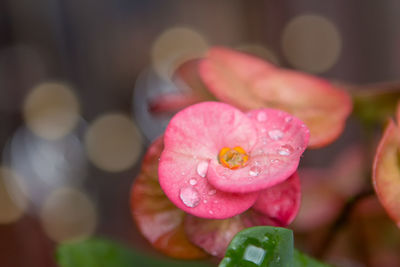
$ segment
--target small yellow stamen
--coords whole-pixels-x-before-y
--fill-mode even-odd
[[[244,149],[238,146],[232,149],[228,147],[225,147],[220,150],[218,158],[221,165],[230,169],[237,169],[244,166],[246,162],[247,162],[249,157]]]

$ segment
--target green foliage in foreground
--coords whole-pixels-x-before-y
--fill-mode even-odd
[[[284,228],[265,226],[259,226],[246,229],[238,233],[231,242],[227,250],[225,257],[220,263],[219,267],[328,267],[328,265],[321,263],[316,260],[309,257],[294,249],[293,244],[293,231]],[[97,238],[75,243],[60,245],[57,250],[56,256],[59,267],[133,267],[137,266],[144,267],[184,267],[188,266],[193,267],[210,267],[212,263],[190,261],[174,260],[167,258],[158,258],[132,249],[110,240]]]
[[[265,226],[248,228],[238,233],[231,242],[226,253],[225,257],[221,262],[219,267],[299,267],[327,267],[328,265],[321,263],[316,260],[309,257],[294,249],[293,240],[293,232],[289,229]]]
[[[60,245],[57,250],[56,255],[57,261],[60,267],[141,267],[158,267],[162,266],[169,267],[185,267],[189,266],[198,267],[211,267],[210,263],[195,262],[191,261],[174,260],[167,258],[159,258],[145,254],[145,253],[133,250],[115,242],[104,239],[92,239],[90,240],[83,241],[76,243]]]

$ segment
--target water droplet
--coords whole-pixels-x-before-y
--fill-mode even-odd
[[[190,184],[194,186],[195,185],[197,184],[197,180],[195,178],[191,178],[189,181]]]
[[[276,141],[282,139],[283,135],[284,135],[283,132],[277,129],[273,130],[270,130],[268,133],[268,134],[271,139]]]
[[[209,214],[213,214],[213,211],[211,210],[209,210]]]
[[[293,119],[293,118],[289,116],[285,118],[285,122],[287,122],[287,123],[292,121]]]
[[[180,198],[185,205],[192,208],[195,207],[199,204],[200,200],[200,195],[199,193],[195,188],[191,187],[185,187],[180,190]]]
[[[261,113],[260,111],[257,115],[257,119],[259,122],[263,122],[267,120],[267,117],[266,113],[261,111]]]
[[[265,161],[262,159],[256,159],[258,160],[254,160],[254,165],[257,166],[264,166],[265,165]]]
[[[208,167],[209,163],[205,161],[201,161],[197,166],[197,171],[198,175],[204,178],[205,177],[208,170]]]
[[[212,190],[208,191],[208,195],[210,195],[211,196],[216,194],[216,190],[214,189],[210,189]]]
[[[180,173],[183,175],[185,175],[185,172]]]
[[[279,155],[286,156],[290,155],[290,151],[286,149],[281,148],[278,152]]]
[[[261,139],[261,140],[264,145],[268,144],[268,140],[266,136],[262,136]]]
[[[278,151],[278,154],[283,156],[287,156],[291,154],[293,152],[293,148],[289,145],[283,145],[283,147],[282,145]]]
[[[206,199],[204,199],[203,202],[205,204],[209,201]]]
[[[213,203],[216,204],[220,201],[217,200],[214,200]]]
[[[249,170],[249,175],[252,176],[258,176],[261,172],[262,171],[260,167],[258,166],[252,166]]]
[[[214,250],[209,253],[213,256],[217,256],[218,255],[218,251]],[[210,214],[212,214],[211,212]]]
[[[281,160],[277,159],[271,159],[270,162],[273,163],[277,163]]]
[[[258,266],[260,266],[263,261],[266,254],[266,251],[262,248],[252,245],[248,245],[244,253],[243,258],[245,260],[253,263],[257,265]]]

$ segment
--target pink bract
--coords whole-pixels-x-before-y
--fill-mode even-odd
[[[329,144],[337,138],[343,130],[346,120],[352,109],[352,103],[349,94],[325,80],[304,73],[278,68],[258,58],[231,49],[216,47],[210,50],[199,66],[200,75],[210,91],[220,100],[238,107],[243,110],[248,110],[267,107],[285,110],[304,121],[311,131],[310,147],[315,148]]]
[[[283,182],[260,192],[260,195],[253,207],[253,209],[267,216],[277,222],[280,226],[285,226],[291,223],[294,219],[299,211],[301,200],[300,180],[298,174],[294,173],[293,175]]]
[[[246,114],[227,104],[215,102],[204,102],[189,107],[179,112],[173,117],[166,130],[164,137],[164,150],[160,158],[159,171],[159,182],[166,195],[179,208],[198,217],[220,219],[228,218],[241,213],[249,208],[255,203],[260,191],[283,181],[293,174],[297,168],[301,155],[307,146],[309,137],[308,130],[302,122],[288,113],[271,109],[263,109],[250,112]],[[226,147],[233,148],[238,146],[242,147],[249,156],[248,163],[241,168],[233,170],[222,166],[218,160],[218,155],[221,149]]]
[[[219,257],[223,257],[228,246],[233,237],[240,231],[248,227],[263,225],[267,225],[284,227],[288,225],[297,214],[300,203],[300,187],[298,174],[296,173],[283,182],[260,192],[260,196],[254,206],[249,210],[241,214],[225,220],[210,220],[189,216],[185,216],[185,230],[188,236],[189,240],[212,255]]]

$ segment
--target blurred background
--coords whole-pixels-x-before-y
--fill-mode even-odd
[[[1,0],[0,5],[0,256],[1,266],[56,266],[53,255],[57,244],[94,235],[100,235],[123,241],[139,249],[150,250],[147,243],[136,230],[130,215],[129,198],[130,187],[140,167],[141,157],[149,143],[162,132],[168,120],[167,116],[155,116],[147,111],[149,99],[162,93],[177,90],[171,78],[175,68],[185,60],[201,56],[211,45],[224,45],[259,56],[281,66],[298,69],[336,81],[362,85],[372,83],[398,80],[400,76],[400,22],[399,18],[400,2],[395,0],[370,1],[266,0],[256,1],[232,0],[210,1],[149,0],[145,1],[123,0],[106,1],[102,0]],[[331,157],[330,152],[355,138],[351,125],[345,135],[330,148],[320,151],[315,158],[306,155],[306,165]],[[368,250],[356,256],[339,254],[342,266],[396,266],[392,265],[375,265],[375,259],[365,258]],[[369,220],[361,208],[357,216]]]

